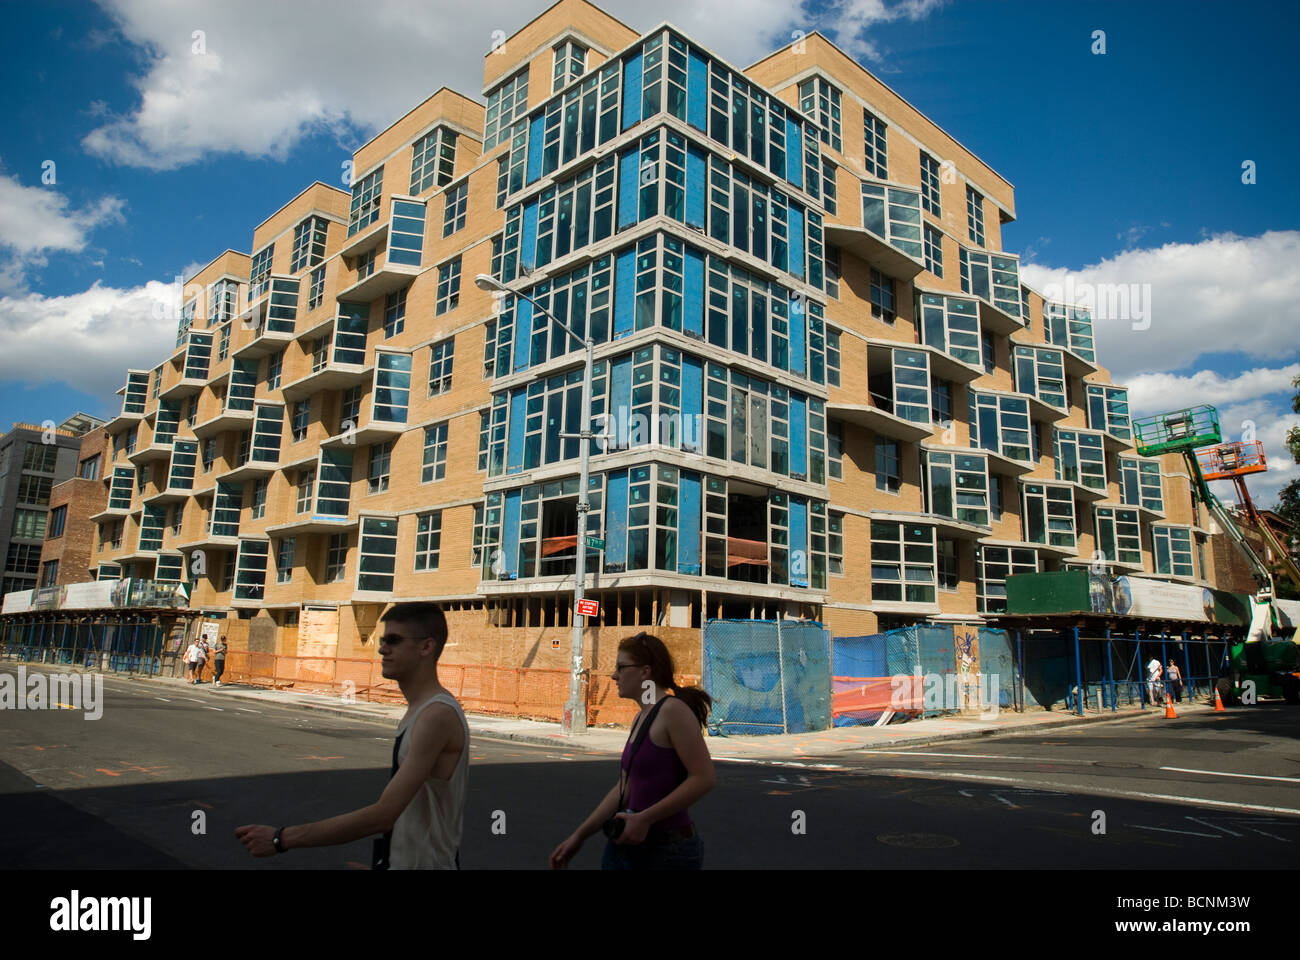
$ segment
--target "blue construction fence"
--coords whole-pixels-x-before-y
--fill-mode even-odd
[[[959,625],[914,625],[872,635],[837,637],[832,642],[833,685],[832,716],[834,726],[866,725],[896,718],[933,717],[968,710],[1019,709],[1020,668],[1007,630]]]
[[[0,622],[0,654],[3,658],[29,662],[80,666],[90,670],[156,675],[164,672],[165,662],[174,658],[175,652],[165,649],[165,628],[151,618],[123,616],[108,618],[27,615],[7,618]]]
[[[830,727],[831,685],[829,634],[820,623],[807,621],[749,620],[709,620],[703,630],[703,685],[713,699],[708,728],[711,735],[802,733]]]
[[[838,726],[875,723],[888,711],[890,719],[950,714],[966,709],[1022,709],[1020,666],[1007,630],[946,625],[916,625],[867,636],[831,638],[820,623],[784,620],[709,620],[703,628],[703,684],[714,700],[708,729],[713,736],[808,732]]]

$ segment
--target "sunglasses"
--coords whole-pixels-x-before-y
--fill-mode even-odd
[[[620,664],[616,663],[615,668],[615,673],[620,672],[624,669],[628,667],[633,667],[642,666],[639,664],[626,663]]]

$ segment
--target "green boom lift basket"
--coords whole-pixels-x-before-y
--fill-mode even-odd
[[[1221,435],[1217,410],[1214,406],[1204,405],[1143,418],[1132,421],[1136,449],[1142,456],[1150,456],[1183,451],[1221,442]]]

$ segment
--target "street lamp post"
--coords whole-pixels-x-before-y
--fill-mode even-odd
[[[475,277],[475,286],[486,292],[507,293],[526,300],[585,347],[584,373],[582,387],[580,438],[580,471],[577,519],[574,596],[572,619],[571,664],[569,698],[564,707],[562,729],[565,737],[586,733],[586,704],[581,688],[581,675],[583,667],[583,621],[578,611],[585,594],[587,513],[591,510],[588,497],[590,443],[593,436],[591,429],[591,399],[594,348],[594,340],[581,337],[565,323],[530,297],[513,290],[489,275],[480,274]],[[561,437],[570,438],[575,434],[561,433]]]

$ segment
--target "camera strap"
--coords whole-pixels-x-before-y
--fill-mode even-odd
[[[627,771],[621,771],[621,778],[619,802],[616,813],[625,809],[624,803],[633,763],[636,755],[642,744],[648,735],[650,727],[657,713],[668,697],[664,697],[659,700],[644,719],[637,732],[628,761]]]

